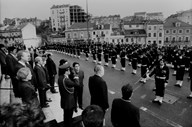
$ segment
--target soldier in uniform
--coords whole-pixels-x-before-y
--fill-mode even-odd
[[[89,59],[89,49],[88,45],[86,45],[84,50],[86,57],[86,61],[90,60]]]
[[[121,71],[125,71],[126,60],[125,55],[126,57],[126,53],[124,48],[122,48],[122,51],[120,53],[120,57],[121,67],[122,65]]]
[[[102,50],[100,45],[98,48],[97,54],[98,64],[99,64],[103,63],[101,62]]]
[[[116,68],[116,63],[117,57],[117,53],[115,49],[113,49],[112,52],[111,61],[112,59],[112,68]]]
[[[93,62],[96,63],[96,47],[94,45],[91,49],[91,52],[93,56]]]
[[[145,83],[146,83],[146,81],[147,73],[149,65],[149,61],[145,54],[142,54],[141,57],[141,76],[142,80],[141,78],[140,82]]]
[[[156,98],[152,101],[155,103],[159,103],[157,104],[161,105],[163,100],[165,89],[165,84],[166,82],[169,78],[169,70],[167,66],[165,64],[164,60],[162,59],[161,58],[160,63],[157,67],[156,65],[155,69],[149,74],[150,78],[153,74],[155,74],[155,78],[156,92]]]
[[[105,66],[106,66],[110,65],[108,64],[109,58],[109,52],[107,47],[105,47],[104,52],[104,56]]]
[[[137,51],[134,51],[132,55],[132,70],[133,68],[132,74],[134,74],[134,76],[137,72],[137,68],[138,56]]]
[[[175,85],[176,86],[181,87],[183,82],[183,80],[185,69],[185,58],[183,54],[182,54],[180,55],[179,56],[177,62],[176,78],[177,81]]]

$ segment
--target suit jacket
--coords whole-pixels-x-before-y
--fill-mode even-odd
[[[58,81],[59,90],[61,98],[60,104],[62,109],[72,109],[76,108],[76,105],[74,95],[74,87],[78,85],[77,84],[68,78],[67,77],[66,79],[64,75],[60,75]],[[65,80],[63,79],[65,78]]]
[[[54,62],[51,58],[48,58],[46,62],[46,64],[49,76],[52,76],[57,74],[56,66]]]
[[[114,99],[112,103],[111,116],[111,121],[114,127],[124,127],[122,126],[131,127],[140,127],[139,119],[140,120],[139,108],[138,108],[129,102],[120,98],[117,99]]]
[[[34,88],[30,82],[31,81],[19,81],[18,85],[18,89],[20,93],[21,98],[24,103],[37,106],[37,107],[39,106],[39,102],[37,96],[37,95]]]
[[[7,73],[7,69],[6,71],[7,68],[6,63],[6,56],[5,52],[0,49],[0,61],[2,74],[6,74]]]
[[[91,105],[94,104],[100,106],[103,110],[107,110],[105,109],[109,108],[108,99],[108,91],[106,82],[99,76],[95,75],[93,77],[92,75],[89,79],[89,89],[91,97]]]
[[[78,75],[79,79],[79,86],[82,87],[84,86],[83,82],[84,78],[84,71],[80,70],[79,69],[79,73],[76,73],[75,71],[75,75]]]
[[[16,76],[16,66],[18,63],[17,59],[12,55],[10,54],[9,53],[6,57],[7,70],[7,74],[12,78]]]
[[[48,88],[47,81],[47,74],[42,66],[36,65],[35,64],[34,71],[35,75],[36,73],[37,83],[37,88],[40,89],[47,89]]]

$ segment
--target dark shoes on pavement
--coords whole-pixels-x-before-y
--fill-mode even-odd
[[[181,85],[177,84],[173,85],[180,88],[181,88]]]
[[[55,93],[59,93],[55,90],[53,90],[50,92],[54,94]]]
[[[156,103],[160,105],[162,105],[162,102],[158,101],[160,100],[155,100],[155,99],[151,102]]]
[[[45,101],[47,102],[52,102],[52,100],[50,98]]]
[[[187,99],[192,99],[192,96],[187,96]]]

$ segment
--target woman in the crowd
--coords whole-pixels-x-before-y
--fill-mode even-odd
[[[19,69],[17,73],[17,78],[19,81],[18,86],[18,90],[21,96],[22,102],[25,104],[34,105],[32,106],[37,106],[37,107],[39,106],[39,102],[37,96],[37,94],[36,94],[34,86],[32,85],[30,81],[32,77],[32,75],[30,69],[26,67],[22,67],[24,68]]]

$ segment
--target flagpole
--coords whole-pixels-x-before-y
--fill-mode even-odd
[[[87,21],[86,19],[87,23],[87,43],[89,40],[89,30],[88,26],[89,28],[88,23],[88,0],[86,0],[86,7],[87,17]]]

